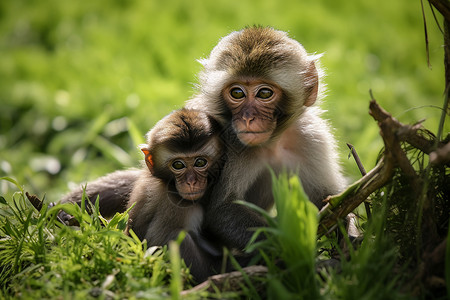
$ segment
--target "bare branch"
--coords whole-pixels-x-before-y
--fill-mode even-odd
[[[370,101],[370,113],[373,118],[380,123],[387,119],[390,119],[390,123],[389,126],[392,126],[395,130],[399,140],[408,142],[409,144],[427,154],[431,153],[435,148],[435,139],[430,139],[425,136],[418,130],[422,128],[420,124],[412,125],[404,125],[401,123],[385,110],[377,104],[375,100]]]
[[[445,20],[450,21],[450,2],[447,0],[427,0],[444,16]]]
[[[430,162],[434,165],[446,164],[450,163],[450,142],[444,146],[435,150],[434,152],[430,153]]]
[[[353,156],[362,176],[365,176],[367,173],[356,151],[355,147],[351,144],[347,143],[347,145],[351,151],[352,156]],[[369,220],[371,217],[371,212],[369,203],[365,201],[364,203],[367,217]]]
[[[328,203],[323,207],[319,213],[319,222],[318,235],[321,236],[327,232],[327,230],[336,224],[338,220],[343,218],[352,211],[359,205],[366,200],[369,195],[386,184],[391,178],[394,170],[393,159],[387,159],[385,157],[380,160],[376,166],[363,177],[352,185],[345,191],[338,195],[332,196],[327,199]]]
[[[180,295],[187,295],[202,291],[214,292],[216,289],[222,292],[238,291],[242,291],[242,283],[243,285],[248,277],[256,289],[261,289],[262,292],[263,286],[260,284],[261,282],[260,278],[266,277],[268,272],[268,267],[257,265],[244,268],[240,271],[236,271],[228,273],[220,274],[209,277],[207,280],[191,289],[183,291]]]
[[[377,121],[380,128],[380,134],[384,140],[385,150],[383,156],[375,167],[359,180],[349,187],[345,191],[338,195],[331,196],[326,200],[327,204],[323,207],[319,213],[319,222],[318,235],[320,236],[324,234],[341,219],[346,216],[369,197],[373,192],[382,187],[392,178],[395,167],[400,167],[404,173],[408,176],[412,187],[419,190],[422,185],[420,180],[402,148],[400,142],[405,141],[427,154],[431,152],[434,148],[435,139],[429,139],[422,135],[418,129],[421,128],[420,124],[412,126],[402,124],[380,106],[377,103],[372,97],[369,114]]]
[[[360,159],[358,154],[357,153],[355,148],[352,144],[348,143],[347,144],[347,145],[351,151],[352,156],[353,156],[358,167],[362,176],[366,175],[367,173]]]
[[[31,195],[27,192],[26,191],[26,196],[30,202],[35,208],[36,210],[40,211],[42,209],[43,205],[43,201],[42,201],[35,195]]]

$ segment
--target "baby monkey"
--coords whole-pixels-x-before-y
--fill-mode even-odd
[[[147,135],[147,144],[140,147],[144,154],[147,168],[143,170],[133,188],[128,205],[135,205],[130,212],[129,229],[133,230],[140,239],[146,239],[149,245],[165,245],[171,240],[175,240],[182,230],[186,231],[186,236],[180,247],[180,253],[197,281],[202,281],[220,267],[221,260],[220,253],[201,236],[201,231],[204,209],[208,202],[212,185],[216,182],[225,160],[224,147],[219,136],[220,132],[219,124],[207,114],[198,111],[182,109],[171,114],[159,121]]]
[[[127,231],[131,230],[142,240],[146,239],[149,246],[158,246],[167,245],[170,240],[176,240],[181,231],[185,231],[186,235],[180,246],[180,254],[196,280],[202,281],[219,269],[221,262],[221,252],[201,236],[204,210],[208,202],[212,185],[216,182],[225,161],[225,151],[219,135],[221,131],[219,123],[207,114],[196,110],[181,109],[170,114],[158,122],[146,135],[147,144],[141,145],[141,149],[145,156],[146,165],[142,170],[124,171],[117,171],[100,178],[86,186],[86,193],[92,202],[99,194],[100,202],[100,213],[110,214],[134,206],[130,211]],[[82,194],[81,188],[64,197],[63,201],[79,202]]]

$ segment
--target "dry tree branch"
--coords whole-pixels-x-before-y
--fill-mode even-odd
[[[431,139],[423,135],[419,129],[421,129],[421,124],[411,125],[405,125],[401,123],[385,110],[375,102],[372,99],[370,106],[370,113],[373,118],[380,123],[381,123],[387,119],[390,119],[390,124],[388,125],[393,127],[399,140],[405,141],[414,147],[418,149],[427,154],[431,153],[435,148],[435,138]]]
[[[351,151],[352,156],[353,156],[358,167],[362,176],[365,176],[367,173],[356,151],[355,147],[351,144],[347,143],[347,145]],[[367,218],[370,219],[371,217],[371,212],[369,203],[366,201],[364,202]]]
[[[444,146],[440,148],[436,149],[436,151],[430,153],[430,162],[434,165],[449,164],[450,162],[450,142]]]
[[[331,228],[336,224],[338,220],[343,218],[363,202],[376,190],[383,186],[391,179],[394,169],[393,160],[384,157],[379,160],[377,165],[363,177],[353,184],[345,191],[341,194],[332,196],[327,199],[328,203],[323,207],[319,213],[319,222],[318,235],[321,236],[325,234]]]
[[[27,192],[26,191],[26,196],[30,202],[37,211],[40,211],[42,209],[43,205],[43,201],[39,199],[39,197],[35,195],[31,195]]]
[[[358,154],[357,153],[355,148],[352,144],[348,143],[346,143],[348,147],[351,151],[352,156],[353,156],[358,167],[362,176],[365,176],[367,173],[360,159]]]
[[[182,291],[181,295],[187,295],[203,291],[207,291],[212,292],[219,290],[222,292],[241,291],[244,280],[245,277],[249,278],[252,283],[257,290],[258,291],[263,291],[264,286],[260,284],[262,281],[257,279],[260,278],[266,277],[268,272],[268,268],[264,266],[258,265],[247,267],[242,269],[242,271],[235,271],[228,273],[220,274],[212,276],[202,283],[188,290]]]
[[[420,130],[420,124],[412,126],[402,124],[384,109],[373,99],[370,101],[370,115],[377,121],[380,128],[380,134],[384,140],[385,150],[383,156],[375,167],[359,180],[357,181],[340,194],[328,197],[326,200],[327,204],[323,207],[319,213],[319,222],[318,235],[322,236],[331,228],[336,224],[338,220],[343,218],[368,198],[368,196],[386,184],[392,177],[395,167],[400,167],[409,178],[413,187],[418,189],[421,185],[420,180],[399,143],[404,141],[427,154],[431,153],[435,148],[435,139],[425,137]]]
[[[27,192],[25,193],[27,198],[33,206],[38,212],[40,212],[44,204],[44,200],[43,202],[37,195],[31,195]],[[65,225],[68,225],[63,220],[61,217],[61,211],[56,217],[57,220],[61,223]],[[48,207],[51,207],[55,205],[53,202],[49,204]]]
[[[450,2],[447,0],[427,0],[444,16],[445,20],[450,21]]]

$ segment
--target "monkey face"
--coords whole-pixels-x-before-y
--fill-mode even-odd
[[[201,198],[205,193],[207,186],[208,169],[210,164],[206,157],[181,157],[173,160],[170,165],[170,169],[175,178],[175,186],[180,196],[184,199],[192,201],[195,201]]]
[[[282,91],[276,84],[264,81],[253,79],[244,79],[233,83],[223,90],[223,96],[232,114],[232,126],[240,141],[244,144],[250,146],[254,146],[263,144],[269,140],[277,125],[276,110],[278,104],[282,96]]]
[[[219,167],[222,163],[222,159],[224,154],[222,141],[218,136],[210,134],[211,127],[205,126],[205,122],[202,123],[197,120],[188,119],[189,116],[196,116],[200,114],[196,111],[190,111],[186,110],[182,111],[184,118],[181,122],[177,123],[179,116],[173,114],[168,116],[171,118],[163,119],[165,126],[161,126],[161,130],[166,135],[161,135],[157,143],[153,138],[153,144],[146,144],[141,146],[141,149],[145,155],[145,161],[152,176],[156,177],[166,184],[167,192],[172,195],[175,194],[185,200],[194,202],[201,199],[213,182]],[[204,122],[212,119],[200,119]]]

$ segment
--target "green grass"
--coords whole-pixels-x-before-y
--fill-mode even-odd
[[[278,294],[294,299],[318,299],[320,294],[316,276],[315,264],[316,254],[316,238],[318,223],[317,207],[309,201],[301,186],[299,179],[295,177],[290,178],[285,174],[277,178],[273,175],[273,190],[277,215],[274,219],[262,211],[270,225],[266,228],[262,228],[255,234],[263,234],[267,235],[267,240],[252,245],[248,251],[261,251],[270,270],[270,276],[267,280],[267,291],[270,298],[275,299]],[[275,263],[281,259],[286,267],[281,269]]]
[[[149,249],[134,235],[128,236],[124,234],[128,213],[116,214],[109,222],[98,214],[98,202],[90,209],[94,212],[90,216],[86,211],[87,202],[82,201],[81,207],[71,204],[60,204],[50,208],[46,205],[38,212],[29,203],[19,185],[11,178],[0,178],[14,183],[19,190],[11,199],[0,198],[0,298],[43,299],[90,299],[99,298],[162,299],[166,298],[180,299],[180,292],[192,283],[188,270],[179,257],[178,246],[182,238],[170,244],[170,249],[153,247]],[[384,233],[386,208],[374,212],[374,217],[367,226],[366,237],[358,251],[349,246],[349,260],[342,260],[338,269],[317,269],[318,263],[326,256],[320,255],[316,238],[318,220],[317,209],[307,198],[297,178],[283,175],[274,179],[274,192],[277,214],[274,218],[264,213],[270,226],[258,230],[256,234],[265,234],[268,239],[249,246],[249,251],[256,250],[266,262],[269,272],[261,281],[264,291],[258,290],[249,282],[243,282],[241,293],[216,293],[198,292],[187,296],[193,299],[206,298],[238,298],[243,296],[252,299],[260,299],[266,296],[270,299],[378,299],[411,299],[399,291],[399,284],[405,274],[395,271],[398,254],[393,243]],[[64,226],[56,220],[56,214],[61,209],[71,214],[81,223],[79,227]],[[328,243],[335,244],[336,240],[330,239]]]
[[[251,245],[249,251],[256,250],[260,252],[269,268],[269,273],[265,281],[268,299],[413,299],[406,290],[402,291],[401,287],[405,278],[409,278],[407,273],[399,272],[398,249],[390,236],[385,233],[385,226],[387,205],[378,206],[374,211],[373,217],[365,226],[365,237],[360,246],[356,248],[346,239],[345,253],[335,238],[324,238],[318,242],[316,238],[318,222],[317,208],[309,201],[301,186],[297,177],[289,177],[284,174],[274,179],[274,193],[277,215],[273,217],[251,205],[241,202],[258,210],[265,216],[269,224],[268,228],[262,228],[254,234],[263,234],[267,235],[267,240]],[[337,268],[326,267],[330,256],[324,253],[336,248],[342,257],[349,257],[339,260]],[[259,299],[259,295],[250,294],[250,299]]]
[[[50,208],[45,205],[38,213],[25,198],[24,192],[20,191],[10,199],[1,198],[0,227],[0,286],[1,284],[0,296],[28,299],[43,298],[87,299],[100,297],[127,298],[157,298],[166,297],[170,294],[169,283],[181,285],[182,279],[187,285],[191,277],[175,252],[169,254],[166,248],[148,248],[135,235],[125,236],[124,231],[128,217],[128,213],[116,214],[109,222],[98,215],[98,205],[92,209],[93,215],[86,213],[84,199],[81,207],[71,204],[60,204]],[[57,212],[62,209],[74,216],[80,223],[80,227],[70,227],[63,225],[56,220]],[[9,178],[0,178],[15,183],[20,190],[19,185]]]

